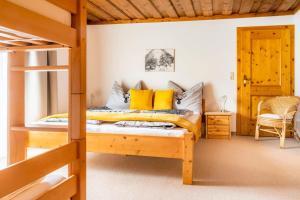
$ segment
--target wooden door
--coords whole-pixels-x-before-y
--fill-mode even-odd
[[[238,75],[237,96],[237,133],[240,135],[254,135],[257,111],[257,105],[260,100],[268,97],[284,95],[294,95],[294,26],[272,26],[270,27],[248,27],[238,28],[237,32],[238,36],[238,68],[237,77]]]

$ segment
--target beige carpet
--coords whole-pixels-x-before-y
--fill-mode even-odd
[[[256,143],[252,137],[233,137],[232,140],[206,140],[204,139],[197,144],[195,154],[194,185],[190,186],[181,185],[181,161],[169,159],[108,155],[88,153],[88,200],[112,200],[116,199],[129,200],[152,200],[156,199],[167,200],[181,200],[185,199],[192,200],[196,199],[215,200],[283,200],[300,199],[300,143],[292,139],[288,139],[286,143],[287,149],[279,149],[279,140],[275,138],[266,138]]]
[[[300,200],[300,143],[293,139],[288,139],[286,143],[286,149],[279,149],[279,140],[275,138],[265,138],[257,142],[254,141],[253,137],[233,137],[232,140],[206,140],[204,139],[197,144],[195,154],[194,185],[190,186],[182,185],[181,174],[181,164],[180,160],[140,157],[109,155],[88,153],[87,190],[87,200],[203,200]],[[28,152],[32,155],[41,152],[40,150],[32,149]],[[60,171],[60,173],[66,173],[66,168]]]

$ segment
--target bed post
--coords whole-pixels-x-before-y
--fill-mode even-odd
[[[183,164],[182,168],[183,184],[192,184],[193,178],[193,166],[194,148],[195,138],[193,133],[189,132],[188,132],[184,134],[183,155]]]
[[[25,51],[17,51],[15,52],[9,52],[8,76],[8,137],[8,164],[12,164],[23,160],[27,158],[27,153],[28,133],[26,132],[12,131],[12,127],[17,126],[24,126],[25,122],[25,75],[24,71],[11,71],[10,68],[16,66],[25,66]]]
[[[70,67],[69,76],[69,142],[76,141],[78,145],[78,160],[72,163],[69,167],[69,175],[76,175],[77,179],[77,191],[76,195],[72,197],[72,200],[86,200],[86,23],[87,19],[86,6],[86,0],[77,0],[77,13],[72,15],[72,27],[76,29],[77,33],[76,44],[75,46],[70,48],[69,55],[69,63]]]

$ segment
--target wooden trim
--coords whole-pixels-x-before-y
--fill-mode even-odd
[[[43,38],[46,38],[52,41],[69,46],[76,46],[76,30],[63,24],[29,10],[7,1],[8,0],[0,0],[0,26],[4,26],[4,27],[22,32]],[[18,14],[11,14],[16,13]]]
[[[13,192],[22,187],[38,179],[59,168],[77,159],[77,142],[73,142],[68,144],[45,153],[21,162],[12,165],[5,169],[0,171],[0,182],[6,184],[2,184],[0,190],[0,197],[2,197]],[[21,174],[23,175],[15,178],[11,178],[16,175],[20,175]]]
[[[50,191],[49,191],[37,199],[38,200],[65,200],[70,198],[76,194],[77,190],[77,185],[76,187],[77,181],[77,180],[76,176],[70,176],[69,178],[63,181],[57,185],[51,188]]]
[[[118,24],[137,23],[148,23],[167,22],[187,21],[207,20],[227,19],[246,18],[259,17],[276,16],[293,15],[295,11],[286,11],[284,12],[275,12],[259,13],[241,14],[223,15],[203,16],[189,17],[169,18],[164,18],[160,19],[154,18],[142,19],[122,20],[109,21],[93,22],[89,23],[89,25],[97,25],[114,24]]]
[[[21,66],[16,66],[10,67],[10,70],[13,71],[66,71],[70,68],[69,67],[68,65],[64,65],[60,66],[30,66],[32,67],[25,66],[27,67]]]
[[[19,51],[36,50],[40,50],[57,49],[68,48],[67,46],[58,44],[55,44],[51,45],[38,45],[26,46],[18,47],[14,46],[10,47],[9,46],[5,47],[0,47],[0,50],[3,51]]]
[[[54,132],[66,132],[68,131],[68,127],[56,127],[58,126],[53,127],[37,126],[25,126],[27,127],[21,126],[14,126],[10,128],[11,131],[20,132],[33,131],[37,131]]]
[[[46,0],[49,2],[67,11],[73,13],[71,14],[76,14],[77,12],[77,5],[76,0]]]

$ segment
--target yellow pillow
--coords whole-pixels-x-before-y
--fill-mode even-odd
[[[172,90],[157,90],[159,91],[155,91],[154,108],[154,110],[167,110],[172,109],[173,105],[173,95],[174,91]]]
[[[130,89],[130,109],[145,110],[152,110],[152,105],[153,91],[151,90],[140,90]]]

